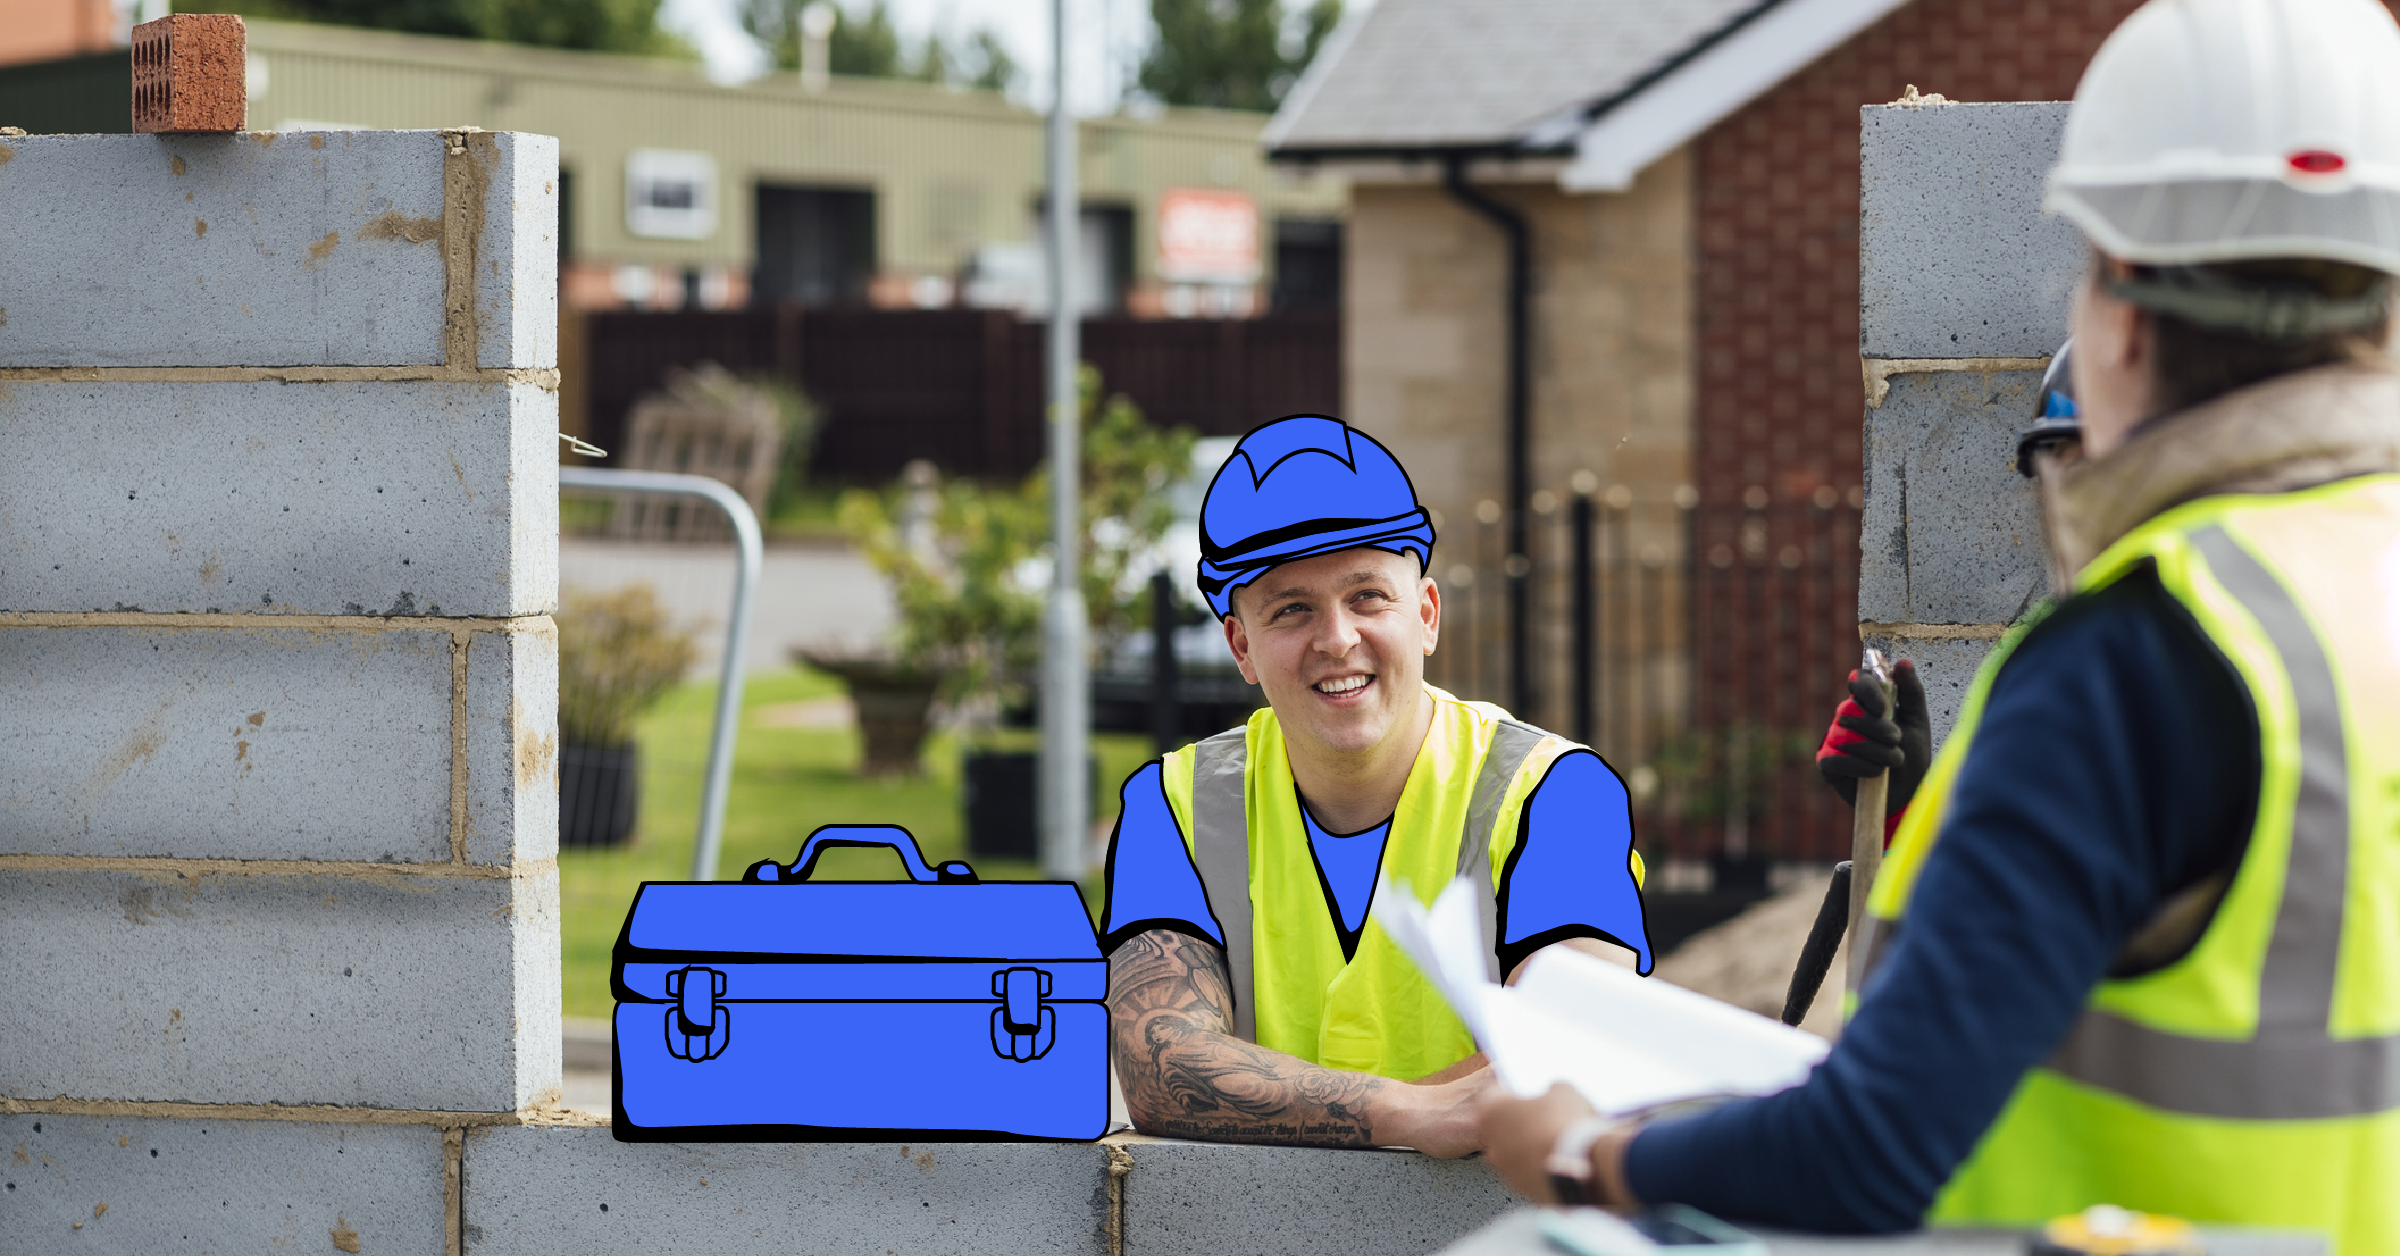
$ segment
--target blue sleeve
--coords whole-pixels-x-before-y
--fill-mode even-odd
[[[1684,1202],[1723,1217],[1818,1231],[1871,1232],[1913,1228],[1995,1119],[2025,1074],[2055,1049],[2124,942],[2169,895],[2240,856],[2257,782],[2255,718],[2229,667],[2152,577],[2138,576],[2064,608],[2020,647],[1993,688],[1976,742],[1960,773],[1941,837],[1922,869],[1905,928],[1832,1052],[1802,1086],[1642,1131],[1627,1152],[1628,1185],[1647,1203]]]
[[[1164,793],[1162,767],[1154,760],[1127,778],[1121,790],[1121,814],[1110,844],[1106,870],[1106,902],[1102,930],[1102,948],[1105,954],[1137,934],[1155,929],[1175,929],[1223,946],[1222,929],[1209,906],[1203,886]]]
[[[1623,784],[1594,752],[1578,749],[1557,758],[1525,804],[1519,837],[1504,868],[1499,889],[1497,956],[1503,975],[1540,948],[1572,936],[1596,937],[1627,947],[1638,956],[1638,970],[1647,976],[1653,966],[1639,887],[1631,871],[1632,833],[1628,796]]]

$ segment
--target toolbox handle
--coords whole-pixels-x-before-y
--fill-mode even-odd
[[[976,884],[979,880],[966,862],[947,861],[937,869],[928,865],[911,833],[899,825],[839,825],[820,826],[807,839],[791,866],[786,867],[769,860],[752,865],[743,878],[748,882],[803,882],[809,880],[820,853],[835,847],[888,848],[897,853],[914,883]]]

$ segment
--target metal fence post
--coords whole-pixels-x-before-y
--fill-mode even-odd
[[[743,497],[721,482],[709,477],[673,473],[562,466],[559,470],[560,487],[695,497],[711,501],[724,513],[736,536],[737,571],[726,636],[719,691],[690,874],[694,881],[715,880],[741,706],[743,661],[749,637],[754,594],[763,562],[761,535],[755,515]]]

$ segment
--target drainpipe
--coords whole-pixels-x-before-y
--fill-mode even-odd
[[[1522,212],[1481,192],[1466,182],[1465,157],[1455,154],[1445,160],[1443,186],[1454,200],[1499,228],[1508,245],[1506,442],[1507,446],[1506,551],[1505,563],[1508,648],[1508,707],[1519,718],[1528,718],[1531,708],[1529,580],[1531,566],[1527,551],[1530,468],[1530,393],[1529,364],[1531,276],[1531,227]]]

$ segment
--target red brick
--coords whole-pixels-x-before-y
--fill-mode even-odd
[[[246,31],[240,16],[219,14],[176,14],[134,27],[131,53],[133,65],[132,129],[137,133],[217,133],[243,131],[246,121]]]

